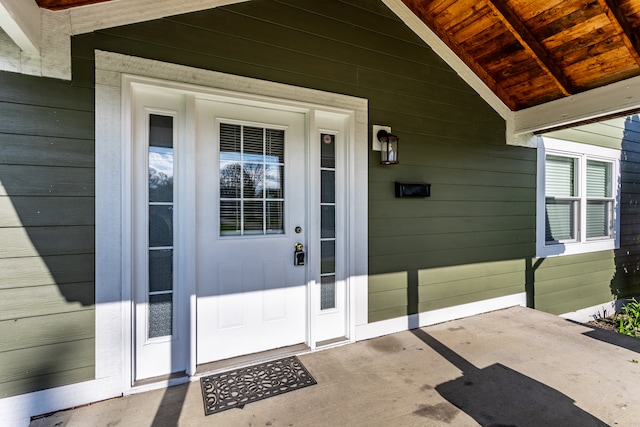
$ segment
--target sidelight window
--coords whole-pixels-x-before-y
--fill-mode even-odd
[[[174,193],[173,189],[174,179],[174,149],[173,145],[174,133],[173,117],[153,114],[149,114],[148,175],[148,282],[148,338],[155,338],[163,336],[169,336],[173,334],[173,302],[174,290],[173,286],[174,242]]]
[[[321,134],[321,157],[320,161],[321,185],[321,201],[320,205],[321,215],[321,303],[321,310],[336,309],[336,228],[335,224],[336,210],[336,178],[335,135],[327,134]]]

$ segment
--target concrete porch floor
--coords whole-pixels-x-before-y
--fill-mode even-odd
[[[199,382],[119,398],[58,413],[32,421],[30,427],[97,426],[455,426],[638,426],[640,414],[640,340],[576,324],[552,315],[521,307],[520,306],[299,356],[319,384],[205,417]]]

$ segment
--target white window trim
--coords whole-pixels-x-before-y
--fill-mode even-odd
[[[539,259],[553,256],[568,255],[616,249],[620,247],[620,184],[619,180],[620,168],[620,150],[572,142],[545,137],[538,137],[537,173],[536,233],[536,255]],[[586,159],[607,161],[612,163],[613,193],[614,204],[613,213],[613,237],[609,239],[586,241],[584,226],[586,219],[586,212],[582,208],[580,214],[580,230],[578,241],[547,245],[545,239],[545,185],[546,179],[545,172],[546,154],[576,157],[581,161],[580,178],[585,173],[583,168],[586,163]],[[584,200],[586,180],[580,179],[578,185],[582,187],[579,193]]]

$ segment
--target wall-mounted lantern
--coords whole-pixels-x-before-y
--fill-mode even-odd
[[[395,135],[389,133],[385,130],[381,130],[377,132],[377,137],[381,144],[381,164],[389,165],[392,164],[398,164],[398,144],[399,138]]]
[[[386,165],[398,164],[398,152],[399,138],[395,135],[391,134],[391,127],[386,126],[373,125],[373,150],[380,151],[381,153],[380,163]]]

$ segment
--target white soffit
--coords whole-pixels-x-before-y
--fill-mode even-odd
[[[0,27],[13,41],[21,50],[33,54],[38,54],[40,50],[41,30],[41,20],[40,9],[35,2],[35,0],[0,0]]]

